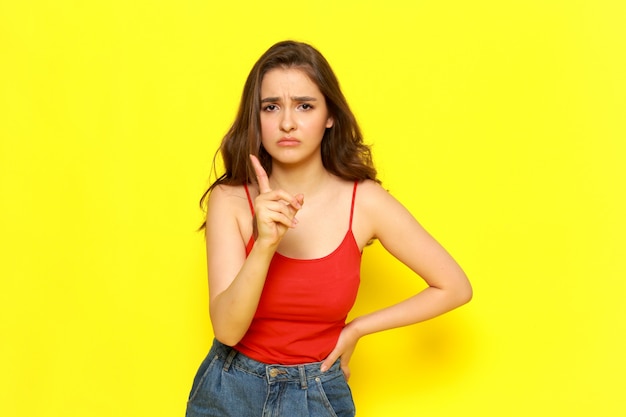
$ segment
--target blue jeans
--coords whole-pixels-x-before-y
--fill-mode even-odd
[[[320,373],[321,362],[290,366],[265,364],[254,360],[214,339],[212,348],[200,367],[194,379],[187,407],[186,417],[354,417],[355,409],[351,392],[340,368],[339,359],[328,371]]]

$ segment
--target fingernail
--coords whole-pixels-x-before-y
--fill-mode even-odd
[[[322,365],[320,370],[322,371],[320,372],[325,372],[329,369],[328,368],[326,365]]]

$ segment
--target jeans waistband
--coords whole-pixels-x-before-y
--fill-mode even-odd
[[[224,363],[223,368],[226,372],[232,365],[247,372],[267,379],[268,384],[291,381],[300,383],[302,389],[306,389],[311,380],[326,378],[332,376],[341,371],[339,359],[332,365],[330,369],[323,373],[320,370],[322,362],[317,362],[294,365],[290,365],[268,364],[260,362],[248,357],[229,346],[223,344],[216,339],[214,339],[212,348],[217,355],[224,358]]]

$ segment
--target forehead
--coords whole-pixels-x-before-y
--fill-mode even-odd
[[[318,87],[303,70],[295,68],[276,68],[267,72],[264,76],[261,85],[261,94],[263,97],[268,96],[279,96],[287,94],[292,95],[302,95],[317,96],[323,96]]]

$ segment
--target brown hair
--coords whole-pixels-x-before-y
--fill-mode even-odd
[[[250,183],[255,176],[254,171],[249,159],[250,154],[257,156],[269,176],[272,170],[272,159],[261,143],[260,113],[261,109],[261,84],[265,74],[275,68],[296,68],[303,71],[318,87],[325,98],[328,111],[334,122],[332,127],[326,129],[321,143],[322,162],[327,171],[345,180],[356,181],[370,179],[378,182],[369,147],[363,143],[363,138],[355,117],[350,109],[340,88],[339,83],[327,60],[313,47],[305,43],[290,41],[284,41],[275,44],[266,51],[254,65],[245,83],[237,115],[232,126],[224,137],[215,156],[220,152],[224,163],[225,172],[211,184],[200,200],[201,207],[205,206],[206,200],[212,189],[219,185],[238,185]]]

